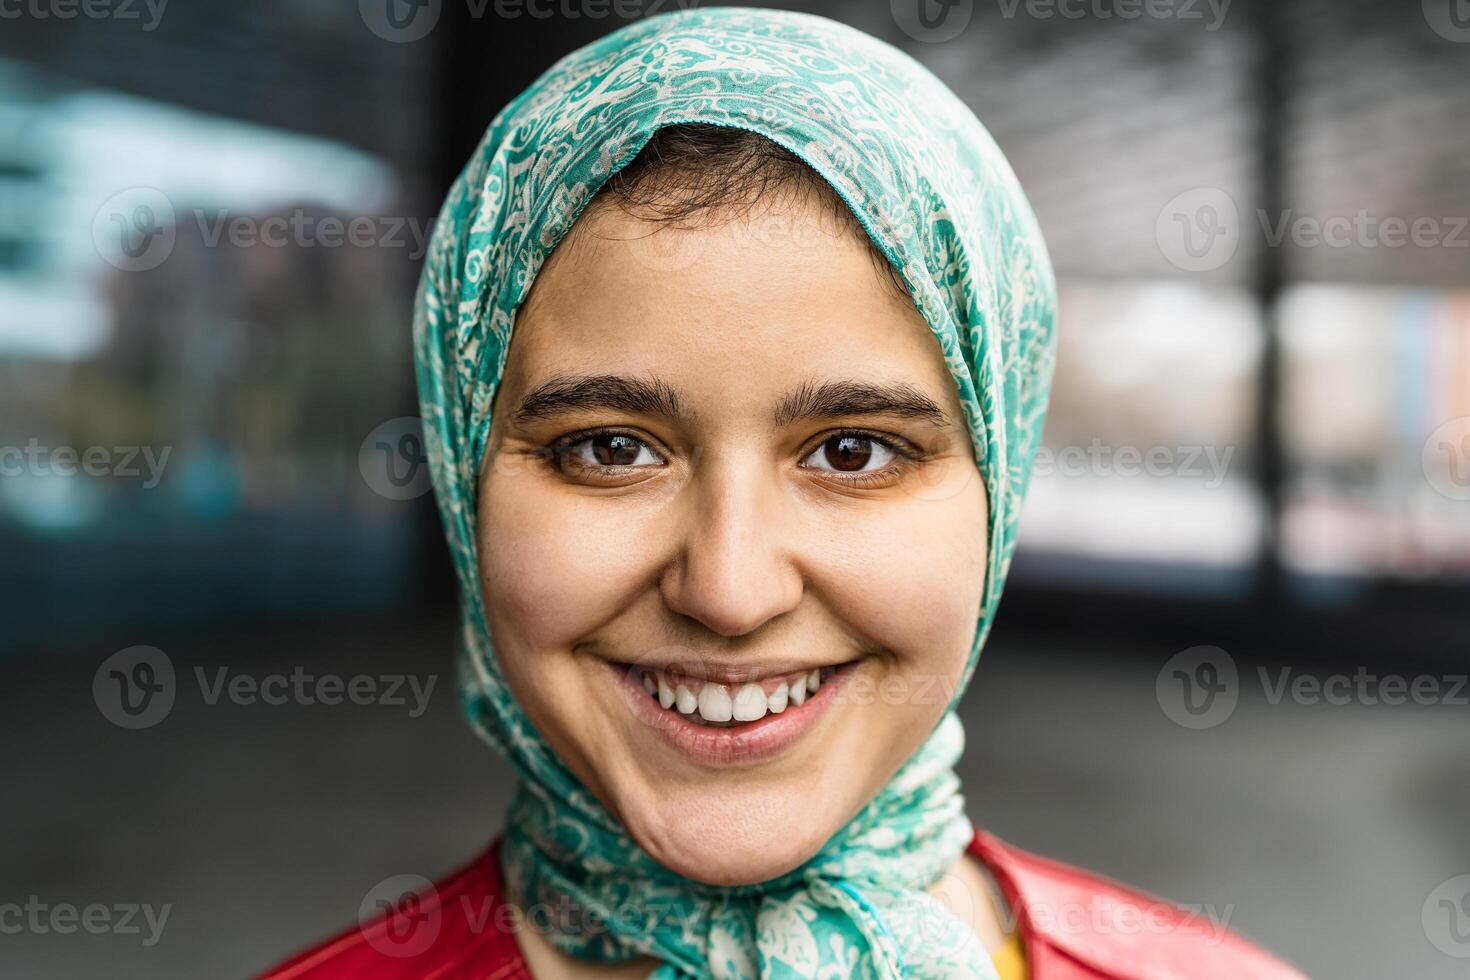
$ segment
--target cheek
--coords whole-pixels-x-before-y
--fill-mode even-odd
[[[518,647],[534,651],[564,646],[592,632],[597,626],[615,617],[636,595],[651,557],[640,552],[636,521],[619,521],[610,529],[606,509],[595,509],[591,500],[548,490],[539,480],[490,477],[480,498],[489,504],[481,514],[479,532],[481,576],[488,615],[498,643],[508,639]]]
[[[978,481],[942,499],[897,497],[868,508],[824,508],[801,519],[802,539],[792,556],[803,567],[815,598],[868,642],[892,652],[910,670],[958,673],[973,639],[985,571],[985,504],[983,487]],[[613,520],[604,501],[547,488],[541,481],[491,476],[481,499],[491,502],[480,518],[481,572],[489,619],[498,645],[531,652],[565,648],[627,612],[657,586],[660,564],[659,504],[620,506]]]
[[[891,652],[904,670],[957,676],[974,638],[986,565],[984,492],[966,492],[944,500],[908,499],[891,503],[866,519],[852,522],[842,535],[843,547],[825,586],[840,617],[851,623],[864,636]]]

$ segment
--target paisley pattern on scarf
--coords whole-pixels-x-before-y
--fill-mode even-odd
[[[899,274],[940,345],[961,398],[988,496],[988,566],[974,642],[954,698],[966,687],[988,631],[1015,544],[1016,520],[1043,424],[1053,357],[1055,286],[1044,242],[1013,172],[980,122],[936,77],[900,51],[853,29],[815,16],[755,9],[707,8],[655,16],[629,25],[559,61],[497,116],[442,206],[420,284],[415,311],[415,354],[426,449],[460,589],[463,618],[459,695],[472,722],[521,776],[501,851],[507,886],[520,903],[551,909],[549,940],[578,959],[616,963],[644,953],[662,960],[656,978],[994,978],[983,945],[960,919],[924,892],[961,856],[972,834],[953,767],[964,745],[953,703],[929,737],[869,804],[800,869],[759,885],[716,888],[681,877],[654,862],[550,750],[507,688],[486,628],[476,552],[477,477],[485,454],[492,401],[504,368],[515,315],[545,259],[610,175],[629,163],[660,126],[696,122],[748,128],[791,150],[832,186]]]

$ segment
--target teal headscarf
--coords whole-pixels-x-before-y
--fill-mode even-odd
[[[994,613],[1014,546],[1017,516],[1042,428],[1052,364],[1055,286],[1044,243],[1014,174],[980,122],[939,80],[906,55],[858,31],[815,16],[754,9],[710,8],[659,15],[632,24],[563,58],[497,115],[442,207],[420,285],[414,327],[421,409],[437,498],[457,572],[463,612],[462,701],[472,721],[522,777],[501,847],[507,886],[519,903],[575,906],[588,914],[551,932],[548,939],[577,958],[616,963],[645,953],[662,961],[657,978],[990,978],[995,975],[983,948],[962,922],[924,892],[959,858],[971,836],[953,767],[963,747],[962,729],[951,705],[931,735],[872,801],[802,867],[761,885],[716,888],[679,876],[653,861],[547,746],[506,685],[486,628],[476,549],[477,481],[515,316],[542,264],[607,178],[630,162],[659,127],[683,123],[717,124],[753,130],[799,156],[836,191],[898,273],[937,339],[959,392],[988,496],[988,565],[980,620],[955,699],[967,685]]]

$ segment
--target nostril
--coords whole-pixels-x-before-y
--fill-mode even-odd
[[[751,634],[769,620],[795,608],[801,601],[804,583],[798,566],[773,532],[769,517],[750,504],[734,505],[727,494],[711,506],[687,515],[689,523],[680,554],[663,570],[659,587],[668,608],[724,638]]]

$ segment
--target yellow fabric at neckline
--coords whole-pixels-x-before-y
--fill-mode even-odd
[[[1005,944],[994,953],[993,960],[1000,980],[1026,980],[1027,974],[1024,952],[1019,933],[1012,933],[1007,936]]]

